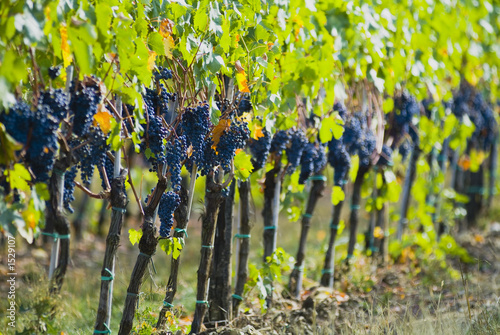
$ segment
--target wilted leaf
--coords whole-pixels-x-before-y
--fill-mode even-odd
[[[94,119],[96,123],[97,123],[104,134],[108,134],[110,132],[111,128],[111,121],[113,117],[107,110],[104,106],[103,104],[100,104],[98,108],[99,111],[94,115]]]

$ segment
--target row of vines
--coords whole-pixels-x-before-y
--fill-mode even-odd
[[[345,264],[355,263],[355,248],[360,210],[370,212],[365,251],[382,265],[391,256],[398,259],[406,246],[417,245],[423,253],[444,261],[447,254],[468,258],[451,236],[453,226],[463,231],[474,225],[483,204],[489,205],[496,190],[498,128],[496,118],[500,57],[500,6],[484,1],[301,1],[89,1],[2,1],[0,13],[0,228],[3,234],[21,235],[29,244],[43,237],[51,254],[49,272],[51,296],[61,293],[70,258],[71,231],[67,213],[72,213],[75,189],[84,196],[102,200],[111,218],[101,270],[101,286],[93,334],[106,334],[119,327],[118,334],[131,333],[142,285],[152,258],[160,248],[172,254],[171,272],[156,327],[165,330],[175,301],[182,248],[187,239],[197,178],[204,178],[201,257],[197,275],[196,307],[190,333],[229,322],[237,315],[245,297],[252,225],[250,211],[252,189],[263,188],[264,260],[270,275],[263,278],[262,306],[272,306],[276,271],[280,210],[301,223],[301,239],[287,288],[294,298],[301,295],[307,236],[315,208],[327,185],[332,185],[332,215],[329,226],[330,236],[320,283],[333,288],[335,273],[335,241],[344,226],[340,213],[349,211],[349,241]],[[116,255],[121,239],[125,214],[131,210],[140,213],[140,229],[131,231],[131,239],[138,243],[138,253],[130,279],[121,320],[111,320]],[[231,286],[232,243],[237,244],[234,291]],[[138,177],[155,181],[151,190],[145,190],[137,184]],[[231,227],[236,211],[239,215],[237,232]]]

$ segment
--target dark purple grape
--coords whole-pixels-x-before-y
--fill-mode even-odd
[[[186,137],[183,135],[168,143],[167,145],[166,162],[169,168],[171,176],[170,178],[171,180],[173,190],[177,192],[180,191],[182,178],[181,177],[182,163],[187,157],[186,151],[187,147],[186,141]]]
[[[49,67],[48,71],[49,77],[53,80],[57,78],[60,75],[61,71],[61,66],[51,66],[53,67]]]
[[[160,200],[158,207],[158,215],[160,219],[160,236],[164,238],[168,238],[173,225],[174,219],[174,213],[180,203],[180,198],[178,194],[174,192],[170,191],[163,194]]]
[[[253,139],[249,139],[248,145],[253,156],[252,162],[254,169],[254,171],[260,169],[264,167],[270,150],[271,144],[271,139],[272,141],[271,135],[267,130],[263,129],[264,136],[257,139],[257,140]]]
[[[270,153],[274,153],[281,154],[283,150],[285,150],[286,147],[290,139],[289,135],[286,131],[282,130],[278,130],[274,135],[272,140],[271,142]]]
[[[293,173],[299,164],[302,153],[308,141],[304,133],[301,129],[296,130],[290,130],[289,133],[290,140],[285,150],[287,155],[288,163],[287,173]]]
[[[75,199],[74,194],[75,185],[75,181],[74,183],[77,173],[77,168],[78,167],[74,166],[72,168],[67,171],[66,170],[64,181],[64,192],[63,196],[64,208],[68,210],[71,213],[75,212],[71,206],[71,201],[72,203]]]

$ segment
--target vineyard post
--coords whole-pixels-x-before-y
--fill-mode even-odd
[[[489,165],[489,177],[487,205],[487,209],[491,208],[492,201],[496,191],[495,185],[496,185],[497,170],[498,158],[498,140],[499,136],[496,134],[491,146]]]
[[[236,280],[234,293],[232,297],[233,299],[233,316],[238,316],[238,308],[243,299],[242,296],[248,275],[248,260],[250,245],[250,237],[251,227],[249,218],[250,214],[249,198],[250,192],[250,181],[242,181],[239,185],[240,208],[239,219],[239,227],[237,235],[238,245],[237,258],[238,258],[236,270]]]
[[[197,279],[197,288],[195,312],[192,323],[190,334],[195,334],[199,333],[208,306],[207,296],[209,284],[209,278],[213,253],[213,246],[215,235],[216,221],[220,204],[223,200],[222,191],[233,178],[234,172],[234,165],[229,176],[224,184],[222,182],[224,173],[221,168],[218,174],[218,181],[214,181],[214,170],[209,172],[206,179],[205,212],[202,218],[202,227],[201,256]]]
[[[311,219],[317,202],[323,192],[325,187],[326,177],[322,175],[314,175],[309,178],[312,182],[312,186],[310,192],[305,212],[302,217],[301,226],[301,233],[298,252],[297,252],[295,265],[289,280],[289,289],[292,296],[299,298],[302,287],[302,280],[306,246],[308,231],[309,231]]]
[[[405,177],[401,207],[400,218],[397,231],[397,240],[402,241],[403,232],[408,222],[407,216],[411,197],[411,190],[416,174],[416,166],[420,153],[419,143],[414,143],[411,154],[410,159],[409,165],[407,173]]]
[[[108,331],[111,324],[111,318],[113,294],[113,287],[115,271],[115,262],[116,254],[120,241],[120,237],[124,219],[124,215],[128,201],[125,189],[125,182],[127,174],[127,170],[121,168],[121,149],[117,149],[115,154],[114,161],[114,165],[113,178],[110,183],[111,185],[110,201],[112,208],[111,222],[106,240],[106,247],[101,274],[101,283],[100,296],[96,319],[94,334],[99,334],[103,331]],[[121,117],[122,105],[121,98],[117,97],[116,103],[117,117]],[[116,121],[120,124],[120,119]]]
[[[164,329],[167,321],[167,312],[173,310],[173,302],[177,289],[179,270],[181,258],[180,254],[176,259],[172,254],[170,273],[162,308],[159,315],[156,327],[158,329]],[[189,217],[188,206],[189,205],[188,198],[188,192],[182,184],[179,194],[181,200],[180,204],[174,213],[176,224],[173,236],[175,238],[182,238],[187,237],[188,215]]]
[[[325,254],[324,266],[323,266],[321,279],[320,284],[325,287],[333,288],[334,280],[334,272],[335,250],[335,241],[339,227],[341,212],[344,202],[345,201],[339,201],[339,203],[333,206],[332,219],[330,225],[330,237],[327,250]],[[344,186],[348,181],[341,181],[342,190],[344,190]]]
[[[49,272],[49,277],[51,281],[53,278],[54,272],[58,265],[59,261],[60,245],[60,241],[56,234],[54,235],[53,244],[52,244],[50,261]],[[64,176],[65,175],[61,174],[56,182],[59,186],[60,198],[57,205],[62,212],[63,205],[64,183]],[[68,95],[70,89],[73,76],[73,66],[69,65],[66,70],[66,75],[67,79],[66,82],[65,91]],[[53,230],[50,234],[54,234],[54,227],[52,221],[48,220],[50,222],[46,227]]]
[[[118,334],[123,335],[129,334],[132,328],[139,295],[139,291],[148,265],[156,250],[158,242],[156,235],[157,230],[155,224],[155,213],[162,196],[167,187],[167,180],[163,174],[159,173],[159,179],[157,184],[151,195],[151,200],[144,210],[144,215],[142,227],[142,235],[139,242],[139,252],[130,280],[128,288],[122,317]]]
[[[370,251],[373,258],[376,251],[375,244],[375,240],[374,233],[376,224],[377,200],[378,193],[377,184],[377,178],[379,173],[378,166],[374,166],[373,171],[374,169],[374,177],[372,193],[372,207],[369,216],[369,222],[367,234],[366,245],[366,251]]]
[[[347,255],[347,262],[353,257],[357,236],[356,234],[357,232],[358,219],[360,206],[361,194],[361,189],[364,179],[365,174],[369,171],[369,166],[364,166],[360,165],[357,173],[353,188],[352,195],[351,206],[350,221],[349,219],[350,226],[350,230],[348,246]]]
[[[210,277],[209,294],[209,309],[205,324],[209,328],[218,325],[225,325],[232,317],[231,291],[232,253],[232,237],[233,207],[235,194],[236,182],[234,178],[229,187],[229,192],[220,204],[216,225],[216,230],[213,248],[213,257]]]
[[[439,240],[441,235],[445,232],[446,228],[446,223],[445,223],[441,214],[441,211],[443,200],[441,193],[443,192],[438,192],[435,203],[436,205],[435,211],[435,215],[433,215],[433,222],[435,225],[437,233],[437,239]],[[446,163],[448,155],[449,137],[444,140],[443,144],[442,149],[438,156],[438,163],[440,172],[444,175],[446,174]],[[444,189],[444,181],[441,185],[440,189]],[[436,225],[440,225],[437,228]]]

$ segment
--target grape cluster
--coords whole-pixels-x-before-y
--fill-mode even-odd
[[[248,143],[250,150],[253,156],[252,162],[254,169],[254,171],[263,168],[267,159],[270,150],[272,137],[270,133],[265,129],[262,130],[264,136],[260,137],[256,140],[251,138]]]
[[[369,166],[371,162],[371,156],[376,148],[376,140],[374,135],[372,131],[368,129],[364,133],[362,139],[359,143],[359,146],[357,150],[359,158],[359,162],[360,166]]]
[[[147,160],[153,164],[151,171],[156,169],[158,164],[165,163],[165,145],[164,141],[170,132],[167,129],[163,124],[163,119],[161,116],[157,116],[152,112],[148,110],[145,115],[147,122],[143,135],[144,139],[140,146],[142,152],[146,152],[149,148],[151,156]]]
[[[63,118],[67,116],[69,109],[69,98],[68,94],[63,91],[65,90],[59,89],[55,89],[57,90],[42,92],[38,104],[39,108],[42,108],[42,106],[46,106],[50,111],[53,116],[60,122]]]
[[[73,207],[72,209],[71,204],[75,199],[74,194],[75,184],[75,180],[77,173],[77,167],[73,166],[70,170],[65,173],[64,186],[63,200],[64,204],[64,208],[68,210],[71,214],[72,213],[74,212]]]
[[[180,198],[178,194],[174,192],[170,191],[163,194],[160,200],[158,208],[158,215],[160,219],[160,236],[164,238],[168,238],[173,225],[174,218],[173,216],[175,211],[180,203]]]
[[[103,169],[106,173],[106,177],[109,183],[111,183],[111,181],[114,177],[114,164],[110,158],[106,155],[104,159],[104,164],[102,165]],[[101,169],[99,169],[99,173],[101,178],[101,184],[103,190],[107,189],[104,176]]]
[[[29,105],[19,100],[9,111],[9,113],[0,113],[0,120],[5,126],[8,133],[17,141],[21,143],[25,146],[25,160],[35,176],[37,182],[46,182],[49,178],[49,173],[52,169],[54,162],[55,154],[58,148],[57,137],[58,121],[52,116],[49,108],[45,105],[41,105],[34,111],[31,110]]]
[[[398,149],[399,154],[402,156],[403,160],[405,160],[408,156],[411,150],[412,150],[412,146],[409,140],[405,138],[399,146]]]
[[[362,136],[362,125],[360,121],[357,117],[353,116],[346,121],[344,128],[344,132],[342,138],[342,142],[346,149],[351,155],[355,154]]]
[[[51,66],[53,67],[49,67],[48,71],[49,77],[53,80],[57,78],[60,75],[61,71],[61,66]]]
[[[342,102],[336,101],[334,104],[334,108],[333,106],[334,111],[337,111],[339,115],[342,119],[345,122],[347,119],[348,112],[346,107]]]
[[[288,133],[284,130],[278,130],[274,135],[272,140],[271,143],[270,149],[270,153],[274,153],[281,154],[284,149],[285,151],[285,149],[287,145],[290,140],[290,137]]]
[[[167,145],[166,162],[170,170],[172,187],[176,191],[180,191],[182,178],[181,177],[182,162],[186,159],[187,156],[186,151],[187,147],[186,140],[186,136],[182,135],[169,142]]]
[[[206,138],[211,129],[212,125],[210,119],[209,106],[207,102],[205,102],[197,105],[198,106],[187,108],[186,110],[182,115],[182,120],[180,126],[182,132],[186,137],[187,145],[192,147],[192,152],[191,161],[195,163],[199,166],[202,162],[207,143]]]
[[[290,140],[289,143],[285,149],[288,161],[288,165],[287,172],[291,174],[293,173],[299,164],[304,148],[308,142],[308,141],[304,133],[301,129],[296,130],[290,130],[289,133]]]
[[[481,93],[476,91],[470,84],[465,81],[462,81],[459,89],[454,95],[452,110],[455,115],[459,118],[467,115],[474,125],[475,129],[472,137],[472,141],[486,150],[492,145],[495,140],[498,126],[491,107],[489,103],[486,101]]]
[[[167,68],[159,66],[157,71],[156,68],[153,72],[154,77],[156,81],[158,81],[162,79],[164,80],[168,80],[172,78],[173,76],[172,71]]]
[[[85,185],[89,185],[94,171],[95,166],[99,167],[109,165],[106,161],[108,159],[106,153],[109,149],[109,145],[107,143],[107,138],[99,128],[95,127],[91,127],[85,139],[74,139],[70,141],[70,147],[74,148],[73,153],[74,157],[77,162],[77,166],[80,170],[81,174],[80,175],[82,181]],[[85,143],[84,146],[80,144]]]
[[[300,162],[301,166],[301,169],[299,177],[299,184],[304,184],[306,180],[310,177],[313,172],[314,168],[314,160],[316,156],[316,149],[314,143],[307,143],[304,148],[301,158]]]
[[[10,109],[8,113],[4,112],[0,113],[0,122],[2,122],[6,128],[6,130],[16,141],[26,145],[28,139],[28,135],[33,124],[34,113],[31,110],[29,105],[22,101],[17,101]]]
[[[397,96],[394,101],[395,111],[394,117],[395,123],[396,128],[397,128],[404,133],[407,133],[409,126],[412,122],[412,118],[420,114],[420,107],[415,97],[404,91],[401,95]]]
[[[237,122],[232,122],[229,128],[224,131],[220,138],[219,142],[216,147],[217,155],[217,163],[222,167],[225,172],[229,172],[231,168],[231,163],[235,155],[236,149],[241,149],[245,147],[246,143],[250,136],[250,132],[248,126],[246,122]]]
[[[377,166],[384,166],[391,165],[392,163],[392,154],[393,150],[388,146],[384,144],[382,148],[382,151],[379,159],[377,162]]]
[[[326,164],[326,159],[325,148],[317,143],[309,142],[305,144],[301,157],[300,161],[301,169],[299,176],[299,184],[304,184],[307,179],[312,175],[319,172],[323,169]]]
[[[343,184],[344,181],[350,168],[350,157],[347,148],[348,146],[354,152],[357,144],[362,134],[361,121],[355,117],[348,118],[348,112],[344,104],[337,102],[334,105],[334,110],[338,112],[340,117],[346,122],[343,135],[338,139],[333,138],[328,144],[328,153],[327,160],[334,169],[334,184],[338,186]]]
[[[240,101],[238,105],[238,115],[240,115],[240,117],[243,113],[252,111],[253,107],[251,102],[250,97],[248,94],[245,94]]]
[[[93,122],[93,118],[97,111],[101,98],[100,88],[96,85],[90,85],[86,86],[82,86],[80,90],[72,89],[70,104],[69,108],[74,113],[73,124],[73,133],[81,137],[85,136],[88,132]]]

